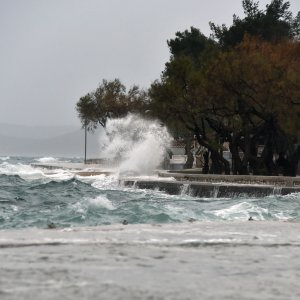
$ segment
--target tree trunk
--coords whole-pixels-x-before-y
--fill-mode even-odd
[[[187,160],[184,166],[185,169],[191,169],[193,167],[194,157],[192,151],[191,153],[192,145],[192,139],[190,137],[185,139],[185,155],[187,155]]]
[[[208,174],[209,170],[209,152],[207,151],[205,151],[203,155],[204,163],[204,165],[202,171],[203,174]]]
[[[229,144],[229,148],[232,156],[232,173],[235,175],[241,174],[242,172],[242,161],[239,154],[239,147],[238,138],[234,133]]]
[[[296,150],[291,156],[289,167],[290,165],[290,167],[288,171],[287,176],[291,176],[295,177],[297,174],[298,165],[300,158],[300,146],[298,146]]]

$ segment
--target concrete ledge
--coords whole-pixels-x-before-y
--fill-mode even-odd
[[[166,192],[171,195],[176,195],[180,194],[184,186],[184,183],[169,181],[171,182],[163,181],[156,181],[136,180],[128,180],[124,179],[126,180],[120,180],[120,183],[124,185],[124,186],[135,187],[142,189],[155,189],[157,190]]]
[[[190,170],[185,170],[180,172],[164,171],[159,171],[158,174],[161,177],[173,177],[179,181],[193,181],[202,182],[221,183],[225,183],[230,182],[228,183],[247,184],[257,184],[274,185],[284,187],[282,186],[291,187],[300,187],[300,177],[271,176],[266,176],[244,175],[226,175],[204,174],[199,174],[199,172]]]
[[[83,163],[70,163],[62,162],[59,162],[55,163],[32,163],[31,165],[32,167],[41,168],[52,170],[56,169],[75,170],[82,170],[86,168],[91,167],[90,165],[88,166]]]
[[[212,198],[245,197],[245,196],[252,197],[264,197],[272,195],[286,195],[292,193],[296,193],[300,192],[300,187],[281,187],[269,185],[259,185],[237,184],[232,184],[228,185],[224,184],[209,183],[199,182],[199,183],[184,181],[154,181],[142,180],[124,179],[119,182],[125,186],[136,187],[142,189],[150,189],[163,191],[171,195],[176,195],[185,194],[196,197]]]
[[[113,172],[108,170],[108,171],[103,169],[105,169],[102,165],[94,164],[72,163],[65,163],[60,162],[56,163],[34,163],[30,165],[33,167],[40,168],[50,170],[55,170],[59,169],[66,170],[70,171],[76,175],[83,176],[91,176],[104,175],[108,176],[113,174]]]
[[[81,176],[87,177],[88,176],[96,176],[103,175],[108,176],[113,174],[112,172],[104,171],[79,171],[81,172],[77,172],[74,174]]]

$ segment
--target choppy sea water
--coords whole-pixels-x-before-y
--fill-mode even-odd
[[[281,196],[276,194],[262,198],[239,197],[231,198],[197,198],[184,194],[173,196],[157,191],[122,187],[116,175],[108,176],[103,175],[88,177],[78,176],[69,171],[61,170],[50,171],[32,167],[31,163],[37,162],[66,161],[77,161],[75,159],[0,157],[0,229],[33,227],[44,228],[50,223],[54,223],[58,227],[91,226],[115,224],[119,224],[126,220],[130,224],[153,224],[186,222],[190,220],[201,221],[247,220],[250,216],[256,220],[291,220],[295,221],[300,219],[300,193]]]
[[[0,157],[0,299],[6,299],[156,299],[300,299],[299,279],[300,275],[300,194],[281,196],[276,194],[262,198],[248,198],[244,196],[229,198],[196,198],[183,193],[174,197],[158,191],[122,187],[117,176],[106,176],[80,177],[69,171],[58,170],[50,171],[31,167],[34,162],[81,161],[76,159]],[[49,223],[55,223],[56,229],[47,229]],[[250,215],[256,221],[248,222]],[[121,223],[125,220],[129,223],[125,226]]]

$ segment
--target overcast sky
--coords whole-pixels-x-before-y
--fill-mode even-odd
[[[146,88],[159,77],[169,56],[166,40],[174,37],[176,31],[182,31],[193,26],[198,28],[206,35],[210,34],[208,22],[231,24],[233,14],[243,15],[241,0],[99,0],[0,0],[0,123],[9,123],[29,125],[80,125],[75,110],[75,104],[81,96],[95,89],[102,80],[118,78],[128,86],[135,84]],[[300,10],[300,0],[291,0],[291,10],[295,13]],[[261,8],[271,1],[261,0]]]

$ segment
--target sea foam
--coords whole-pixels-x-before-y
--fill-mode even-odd
[[[227,208],[222,209],[213,211],[212,213],[217,216],[223,219],[230,220],[238,220],[245,219],[247,220],[251,215],[255,214],[260,220],[264,220],[265,219],[264,215],[268,214],[268,209],[261,207],[258,206],[249,202],[240,202],[242,203],[235,204]]]
[[[98,197],[90,199],[88,199],[89,204],[91,204],[93,206],[99,207],[103,207],[109,210],[114,210],[115,208],[113,204],[106,196],[100,195]]]
[[[1,158],[0,156],[0,160],[5,161],[9,160],[11,158],[9,156],[5,156],[5,158],[3,155]]]
[[[53,157],[43,157],[35,159],[35,161],[42,163],[49,163],[58,162],[58,159]]]

